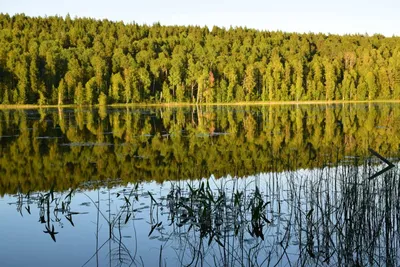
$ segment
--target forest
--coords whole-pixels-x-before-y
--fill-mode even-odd
[[[0,104],[77,105],[152,103],[224,103],[256,101],[363,100],[400,100],[400,38],[378,35],[336,35],[317,33],[298,34],[294,33],[263,31],[239,27],[229,28],[190,26],[163,26],[158,23],[143,25],[86,18],[77,18],[53,16],[47,17],[29,17],[22,14],[14,15],[0,14]]]
[[[207,178],[212,175],[217,178],[228,176],[243,177],[263,172],[274,173],[303,169],[324,168],[341,164],[364,164],[365,157],[372,157],[367,148],[372,148],[391,160],[399,159],[400,133],[400,108],[396,105],[356,105],[344,104],[339,106],[329,105],[287,105],[242,107],[206,106],[179,108],[132,108],[108,109],[102,106],[97,109],[87,108],[72,109],[64,108],[21,110],[0,110],[0,195],[22,192],[50,190],[61,191],[79,187],[91,187],[111,181],[122,183],[146,181],[164,182],[178,180]]]

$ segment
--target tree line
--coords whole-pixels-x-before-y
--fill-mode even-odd
[[[156,181],[160,182],[185,179],[198,179],[212,175],[217,178],[226,176],[241,177],[266,172],[278,172],[304,169],[321,168],[338,164],[363,164],[365,156],[370,157],[369,147],[388,158],[399,158],[400,126],[396,121],[400,116],[400,108],[396,105],[352,105],[346,104],[341,107],[328,105],[307,106],[303,105],[240,107],[202,106],[186,108],[133,109],[129,108],[108,110],[103,107],[96,109],[78,109],[0,110],[0,194],[48,190],[52,189],[59,191],[95,184],[103,185],[107,181],[115,181],[123,183],[143,181]]]
[[[226,29],[217,27],[210,28],[195,26],[163,26],[157,23],[150,26],[85,18],[57,17],[29,17],[22,14],[14,15],[0,14],[0,104],[70,104],[85,105],[121,103],[160,103],[179,102],[202,103],[254,101],[355,100],[400,99],[400,37],[356,35],[304,34],[263,31],[239,27]]]

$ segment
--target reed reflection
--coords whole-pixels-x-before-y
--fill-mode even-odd
[[[26,214],[31,213],[30,205],[38,205],[40,218],[44,216],[45,232],[55,241],[55,235],[63,235],[63,228],[55,229],[51,222],[63,220],[73,224],[72,217],[85,212],[87,205],[93,207],[88,214],[96,223],[88,230],[96,234],[96,242],[93,255],[88,255],[87,264],[104,261],[104,257],[109,258],[111,266],[146,265],[150,259],[154,259],[154,251],[146,255],[139,254],[138,249],[142,244],[157,248],[157,262],[162,265],[203,266],[211,264],[217,266],[270,266],[279,264],[297,266],[319,265],[350,266],[398,266],[400,262],[398,250],[400,244],[399,231],[400,211],[399,199],[400,177],[398,166],[382,175],[371,180],[369,175],[382,167],[367,160],[357,164],[344,164],[334,167],[278,173],[266,173],[244,178],[227,177],[219,179],[212,178],[195,181],[174,181],[155,187],[146,183],[130,184],[125,187],[85,184],[95,191],[67,191],[63,193],[49,192],[45,194],[16,194],[17,211]],[[79,195],[88,201],[80,204],[81,210],[72,211],[70,207]]]

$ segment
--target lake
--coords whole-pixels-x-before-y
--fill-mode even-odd
[[[364,104],[240,106],[215,106],[123,108],[67,108],[0,110],[0,246],[0,266],[333,266],[400,266],[400,176],[399,169],[400,147],[400,104]]]

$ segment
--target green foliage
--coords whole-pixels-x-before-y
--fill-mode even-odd
[[[65,90],[65,84],[64,79],[61,79],[61,80],[58,87],[58,105],[62,105],[64,102],[66,88]]]
[[[115,73],[117,74],[113,74],[111,78],[111,85],[109,95],[114,103],[120,103],[120,102],[122,99],[122,93],[124,89],[124,82],[120,73]]]
[[[400,99],[400,43],[398,37],[385,38],[381,36],[305,34],[260,31],[240,28],[219,29],[215,32],[195,26],[173,26],[125,24],[84,18],[34,17],[0,14],[2,25],[0,29],[0,99],[2,103],[19,104],[67,104],[71,103],[92,105],[102,92],[113,103],[168,102],[192,102],[200,103],[250,101],[355,100]]]
[[[107,96],[102,92],[101,92],[98,98],[98,103],[100,106],[104,106],[107,105]]]
[[[83,87],[81,82],[79,82],[77,88],[75,89],[74,104],[79,105],[83,105],[85,100],[85,91]]]
[[[170,92],[170,88],[168,86],[166,82],[164,82],[162,88],[162,101],[168,103],[172,101],[172,96]]]
[[[11,103],[9,101],[9,97],[8,93],[9,95],[9,90],[6,88],[4,92],[2,104],[7,105]]]

